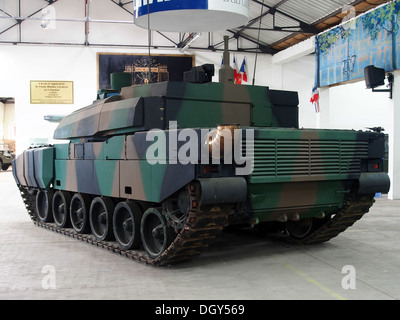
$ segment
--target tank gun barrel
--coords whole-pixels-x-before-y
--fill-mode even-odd
[[[65,118],[64,114],[63,116],[59,115],[45,115],[44,118],[44,120],[52,123],[59,123]]]

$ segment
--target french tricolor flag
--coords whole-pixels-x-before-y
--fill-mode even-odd
[[[319,99],[320,101],[319,91],[318,87],[314,87],[312,90],[312,96],[310,102],[314,105],[315,111],[316,113],[320,113],[320,108]]]
[[[237,84],[241,84],[242,82],[242,76],[239,70],[236,59],[236,56],[234,56],[234,62],[233,60],[234,65],[233,70],[234,68],[234,83]]]
[[[242,79],[244,82],[248,82],[247,67],[246,58],[246,56],[243,60],[240,70],[240,72],[242,75]]]

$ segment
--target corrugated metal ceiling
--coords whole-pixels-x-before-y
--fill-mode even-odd
[[[341,23],[344,17],[351,13],[361,14],[391,0],[370,0],[366,1],[362,0],[327,0],[323,1],[313,0],[249,0],[250,17],[250,21],[249,25],[234,29],[236,37],[241,36],[252,39],[260,43],[262,51],[272,53],[282,50],[336,25]]]

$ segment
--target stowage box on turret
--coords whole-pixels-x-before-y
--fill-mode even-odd
[[[202,253],[227,226],[253,226],[265,231],[270,224],[279,228],[293,241],[304,244],[315,244],[328,241],[347,229],[368,212],[374,201],[374,195],[379,192],[388,192],[390,185],[388,175],[383,172],[384,135],[380,133],[342,130],[314,130],[298,129],[298,96],[296,92],[275,91],[265,87],[210,82],[213,71],[209,64],[186,75],[187,83],[168,82],[123,88],[120,94],[97,102],[64,118],[54,133],[54,138],[65,142],[24,151],[13,163],[13,174],[31,218],[37,225],[84,241],[145,263],[159,266],[188,260]]]

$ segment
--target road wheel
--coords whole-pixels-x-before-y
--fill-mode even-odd
[[[98,241],[110,241],[114,238],[113,234],[112,221],[113,221],[112,217],[115,207],[111,199],[98,197],[92,201],[89,213],[89,217],[91,229],[93,234]]]
[[[308,218],[306,219],[302,219],[298,221],[289,221],[286,223],[286,227],[289,234],[294,238],[298,240],[304,239],[305,238],[311,234],[315,229],[314,219],[312,218]]]
[[[67,192],[57,191],[54,195],[53,197],[52,208],[54,220],[57,226],[61,228],[66,228],[70,227],[71,223],[70,224],[69,210],[70,206],[71,198],[70,194]]]
[[[70,204],[70,218],[73,229],[79,234],[86,234],[90,233],[89,212],[91,200],[89,196],[76,193],[72,198]]]
[[[44,223],[53,222],[52,206],[52,202],[54,194],[54,190],[53,192],[52,190],[48,191],[41,190],[37,192],[36,199],[36,213],[39,220],[40,221]]]
[[[159,257],[164,252],[168,249],[173,240],[172,232],[169,228],[165,219],[162,215],[159,210],[154,208],[149,208],[144,214],[142,219],[141,228],[141,235],[143,246],[146,252],[150,258],[155,259]]]
[[[122,202],[118,204],[114,211],[113,220],[113,229],[115,238],[117,242],[122,249],[127,250],[137,249],[141,246],[140,226],[143,213],[139,205],[134,202],[129,201],[125,202]]]

